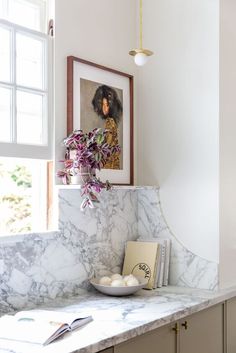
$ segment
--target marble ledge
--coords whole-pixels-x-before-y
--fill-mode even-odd
[[[65,335],[63,338],[43,347],[42,346],[4,340],[0,338],[0,353],[7,353],[94,353],[123,342],[142,334],[148,332],[202,310],[236,296],[236,287],[216,292],[195,289],[172,287],[165,287],[151,291],[143,290],[139,291],[135,295],[127,297],[108,297],[96,292],[86,292],[82,295],[66,299],[55,300],[50,306],[44,306],[45,309],[73,312],[80,314],[93,315],[93,321],[81,329]]]
[[[159,186],[151,186],[127,185],[114,185],[113,183],[112,189],[115,190],[159,190]],[[81,189],[81,185],[64,185],[60,184],[62,185],[55,185],[55,188],[60,190],[61,189],[69,189],[67,190],[74,189]]]

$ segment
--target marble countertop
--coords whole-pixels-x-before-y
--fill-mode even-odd
[[[67,334],[63,337],[45,347],[38,345],[17,342],[0,339],[0,353],[94,353],[127,340],[136,336],[167,324],[208,307],[236,296],[236,287],[215,292],[168,286],[163,288],[149,291],[147,290],[141,290],[132,296],[126,297],[109,297],[96,292],[86,292],[79,296],[66,299],[55,300],[50,306],[44,306],[45,309],[50,309],[92,315],[94,320],[79,330]]]

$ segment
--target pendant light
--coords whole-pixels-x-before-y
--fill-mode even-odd
[[[132,56],[134,56],[135,65],[142,66],[147,62],[149,55],[150,57],[153,53],[153,52],[147,49],[143,49],[142,36],[142,26],[143,28],[142,21],[142,0],[140,0],[140,12],[139,10],[140,18],[139,28],[140,32],[140,48],[131,50],[129,53]]]

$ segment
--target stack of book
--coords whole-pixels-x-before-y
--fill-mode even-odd
[[[140,238],[136,241],[129,241],[126,243],[124,263],[123,264],[123,275],[127,275],[131,273],[136,276],[140,276],[148,279],[148,283],[146,287],[148,289],[160,288],[160,287],[168,285],[169,275],[170,252],[171,242],[169,238],[161,238],[151,239],[149,240]]]

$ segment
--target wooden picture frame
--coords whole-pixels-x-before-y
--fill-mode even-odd
[[[67,136],[75,129],[80,129],[86,131],[96,127],[107,128],[108,120],[112,123],[117,133],[116,135],[121,148],[121,152],[118,164],[110,169],[102,169],[98,175],[102,181],[109,180],[112,184],[125,185],[133,185],[134,181],[134,173],[133,124],[133,76],[128,74],[90,62],[74,56],[67,56]],[[100,104],[102,98],[98,101],[97,96],[102,97],[104,90],[108,92],[110,99],[108,104],[109,113],[106,115],[99,114],[96,104]],[[115,108],[115,101],[117,101],[121,107],[118,114]],[[106,97],[102,100],[106,103]]]

